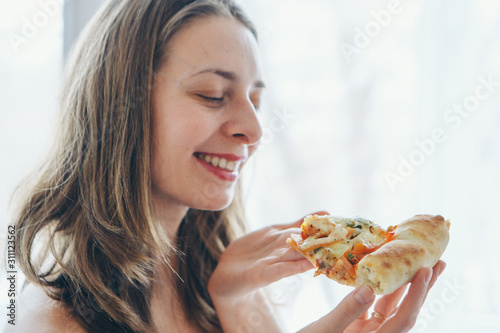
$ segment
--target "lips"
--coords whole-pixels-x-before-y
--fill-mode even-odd
[[[201,153],[199,152],[194,154],[198,161],[209,171],[213,173],[220,178],[224,180],[234,181],[237,177],[238,171],[241,164],[246,158],[230,154],[217,154]]]
[[[208,164],[210,164],[215,167],[231,172],[236,171],[241,163],[241,162],[237,161],[229,160],[225,158],[213,155],[203,153],[199,153],[194,156],[201,160],[202,160]]]

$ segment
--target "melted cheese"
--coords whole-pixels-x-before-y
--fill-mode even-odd
[[[321,233],[325,234],[329,234],[335,231],[336,226],[335,222],[330,220],[329,216],[325,216],[312,215],[305,217],[302,227],[303,230],[308,228],[309,227],[313,227],[319,230]]]
[[[337,260],[341,258],[345,253],[346,252],[352,250],[353,243],[352,242],[346,243],[348,242],[340,242],[342,243],[337,243],[333,245],[326,247],[325,248],[328,257],[331,253],[331,259],[335,259]],[[325,252],[321,253],[325,255]]]
[[[353,240],[355,240],[355,244],[359,243],[363,243],[366,245],[373,245],[377,246],[380,245],[385,242],[385,238],[383,234],[379,234],[377,235],[373,233],[370,232],[369,229],[362,229],[362,232]]]
[[[367,246],[377,246],[385,243],[385,233],[380,234],[381,229],[371,221],[361,218],[355,218],[351,219],[338,216],[321,216],[313,215],[305,218],[303,225],[306,228],[314,228],[318,230],[317,234],[324,238],[318,238],[314,236],[305,239],[299,247],[303,250],[314,248],[316,249],[309,252],[316,260],[323,259],[330,263],[341,258],[347,251],[351,251],[354,246],[359,243],[363,243]],[[348,229],[345,227],[353,227],[355,236],[351,239],[347,239]],[[369,231],[371,226],[374,233]],[[322,243],[325,246],[321,247]]]
[[[306,250],[307,248],[314,247],[322,245],[327,245],[332,243],[338,240],[336,236],[330,236],[328,237],[322,238],[318,238],[312,237],[308,238],[299,246],[302,250]]]
[[[348,218],[340,216],[330,215],[332,216],[328,216],[328,220],[335,224],[340,225],[343,227],[345,227],[353,224],[362,226],[367,228],[372,225],[373,225],[373,222],[369,220],[360,217]]]

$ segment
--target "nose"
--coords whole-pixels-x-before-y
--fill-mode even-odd
[[[257,145],[262,137],[262,130],[259,119],[258,119],[255,107],[249,99],[245,99],[236,103],[235,103],[229,113],[229,118],[225,124],[225,131],[227,135],[238,140],[247,145]]]

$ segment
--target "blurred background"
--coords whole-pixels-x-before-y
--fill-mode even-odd
[[[500,202],[500,33],[500,2],[495,0],[389,1],[272,0],[241,0],[241,4],[258,27],[267,88],[261,113],[264,134],[259,151],[248,166],[245,176],[247,213],[252,229],[294,221],[311,212],[323,210],[340,215],[366,217],[383,226],[394,225],[418,213],[440,214],[451,220],[451,239],[443,258],[449,265],[428,297],[413,332],[500,332],[500,287],[496,282],[500,272],[500,253],[498,249],[498,206]],[[12,211],[9,201],[14,188],[37,164],[49,149],[56,122],[58,90],[65,56],[75,37],[100,4],[101,0],[0,0],[0,237],[4,243]],[[313,278],[312,271],[270,285],[271,300],[278,307],[290,331],[297,330],[331,310],[351,289],[322,277]],[[3,268],[0,277],[0,303],[6,305],[8,282]],[[2,313],[0,324],[6,319]]]

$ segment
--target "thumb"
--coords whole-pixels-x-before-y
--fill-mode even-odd
[[[375,298],[375,296],[371,288],[364,286],[356,288],[356,289],[344,298],[336,308],[309,327],[307,331],[312,333],[319,332],[342,333],[352,322],[364,314],[371,306]]]

